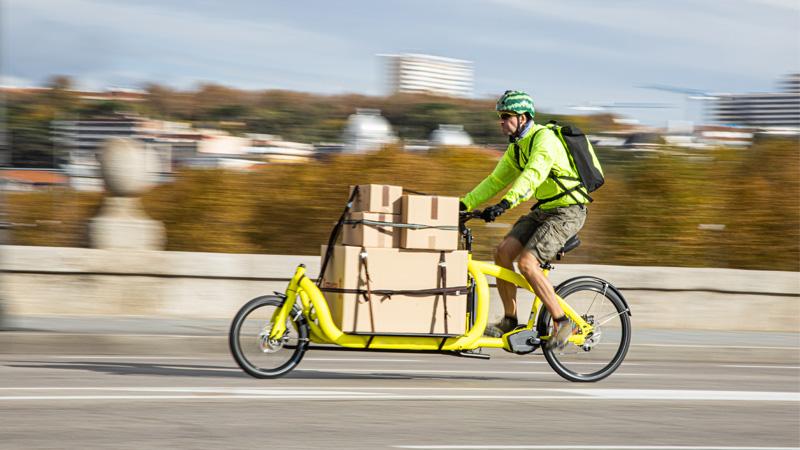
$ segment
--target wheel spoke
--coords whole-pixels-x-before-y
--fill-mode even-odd
[[[624,310],[617,313],[613,313],[607,316],[603,317],[601,322],[598,323],[594,326],[601,326],[617,317],[618,317],[624,314],[627,314],[628,310]]]
[[[586,336],[583,345],[569,344],[561,349],[543,349],[544,354],[553,369],[561,376],[572,381],[596,381],[609,375],[618,367],[627,352],[630,338],[630,324],[624,302],[615,289],[602,280],[577,280],[560,288],[558,293],[581,317],[592,325],[593,331]],[[552,318],[545,312],[540,321],[540,328],[546,319],[548,327],[544,329],[552,332]]]
[[[250,302],[241,309],[234,320],[230,334],[230,347],[235,360],[244,371],[253,376],[263,378],[280,376],[286,373],[299,363],[308,345],[308,327],[302,320],[302,312],[296,309],[287,317],[285,334],[277,339],[267,339],[273,328],[272,320],[284,303],[280,297],[259,297]]]

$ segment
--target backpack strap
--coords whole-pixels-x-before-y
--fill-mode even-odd
[[[568,194],[575,202],[575,204],[583,204],[572,193],[577,192],[587,199],[590,204],[594,201],[585,189],[580,189],[585,187],[582,180],[580,178],[556,175],[551,168],[551,170],[548,175],[558,185],[562,192],[554,196],[544,199],[538,200],[532,209],[538,208],[542,205],[560,199]],[[558,134],[554,127],[558,125],[555,120],[551,120],[541,129],[536,131],[530,142],[528,153],[530,154],[535,137],[538,132],[547,129],[553,131],[558,138]],[[577,181],[580,183],[572,188],[567,188],[561,180]],[[562,145],[566,152],[571,165],[574,166],[569,150],[562,140]]]
[[[515,141],[515,160],[519,166],[520,170],[524,170],[524,167],[527,163],[527,158],[524,165],[520,160],[520,149],[517,143]],[[535,131],[529,142],[527,150],[527,154],[529,157],[532,150],[533,144],[538,133],[546,129],[547,128],[540,128],[539,130]]]

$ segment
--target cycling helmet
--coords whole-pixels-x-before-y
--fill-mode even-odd
[[[496,110],[498,113],[503,112],[512,112],[518,114],[528,114],[530,118],[534,118],[535,111],[533,102],[530,96],[526,93],[522,91],[507,90],[498,100],[496,104]]]

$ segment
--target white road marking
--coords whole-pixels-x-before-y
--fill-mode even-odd
[[[800,370],[800,366],[790,366],[768,365],[738,365],[728,364],[726,365],[719,365],[719,367],[747,368],[781,369],[789,369]]]
[[[100,360],[107,359],[132,360],[200,360],[207,361],[215,358],[206,358],[199,356],[190,357],[184,356],[140,356],[118,355],[34,355],[27,354],[23,355],[4,355],[7,356],[13,356],[28,359],[39,359],[43,358],[56,359],[96,359]]]
[[[294,371],[332,371],[344,373],[367,373],[382,374],[405,373],[411,373],[423,375],[426,374],[455,374],[472,375],[476,374],[481,375],[507,375],[511,374],[516,375],[555,375],[553,371],[540,372],[530,371],[502,371],[480,370],[432,370],[423,368],[415,369],[385,369],[381,368],[371,369],[333,368],[299,368]],[[657,374],[633,373],[617,372],[612,376],[662,376]]]
[[[328,399],[377,401],[382,400],[493,400],[498,399],[515,401],[557,399],[583,400],[696,401],[748,401],[771,402],[800,402],[800,393],[793,392],[678,390],[595,389],[513,388],[417,388],[411,387],[395,388],[361,387],[295,388],[187,387],[20,387],[1,389],[19,392],[63,391],[65,394],[31,395],[0,395],[0,402],[19,401],[108,400],[220,400],[243,399],[278,400],[324,400]],[[76,395],[72,392],[93,392],[89,394]]]
[[[509,361],[515,364],[539,364],[548,365],[547,361]],[[585,365],[607,365],[607,362],[590,362],[582,361],[580,362],[576,362],[576,364]],[[622,365],[625,366],[653,366],[657,364],[647,364],[637,363],[623,362]]]
[[[305,357],[302,361],[312,361],[335,362],[422,362],[422,360],[416,359],[390,359],[368,358],[327,358]]]
[[[721,446],[661,446],[645,445],[641,446],[621,445],[396,445],[392,448],[428,450],[551,450],[652,450],[787,450],[798,449],[798,447],[771,447]]]
[[[687,344],[631,344],[631,346],[646,347],[660,347],[667,348],[671,347],[680,348],[693,348],[716,349],[762,349],[779,350],[796,351],[800,350],[800,347],[794,346],[751,346],[729,345]]]

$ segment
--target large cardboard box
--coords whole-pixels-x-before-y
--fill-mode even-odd
[[[388,226],[383,226],[358,223],[360,224],[344,224],[342,244],[350,246],[384,248],[399,248],[400,234],[399,228]],[[373,213],[356,212],[348,215],[348,220],[359,221],[364,220],[380,222],[399,223],[401,216],[395,214]]]
[[[360,294],[324,292],[335,323],[346,333],[381,334],[437,334],[460,335],[466,333],[467,293],[465,288],[461,293],[446,296],[446,303],[442,294],[419,297],[400,295],[385,297],[374,295],[368,304]],[[429,289],[441,287],[439,269],[441,252],[419,251],[383,248],[367,248],[367,265],[371,281],[370,289],[410,290]],[[323,287],[367,290],[366,275],[360,260],[361,247],[336,245],[334,249],[332,258],[326,270]],[[467,251],[444,252],[446,267],[446,287],[467,286]],[[373,329],[370,314],[370,302],[372,306]],[[323,258],[327,247],[322,246]]]
[[[364,185],[359,185],[359,191],[355,198],[351,212],[366,212],[396,214],[400,214],[401,210],[401,205],[402,187],[389,185],[366,184]],[[348,198],[352,193],[354,186],[351,186],[349,191]]]
[[[445,230],[433,228],[417,229],[401,228],[401,238],[400,247],[406,249],[454,250],[458,248],[458,237],[459,199],[455,197],[412,195],[402,195],[402,222],[406,224],[413,224],[456,227],[451,230]]]

